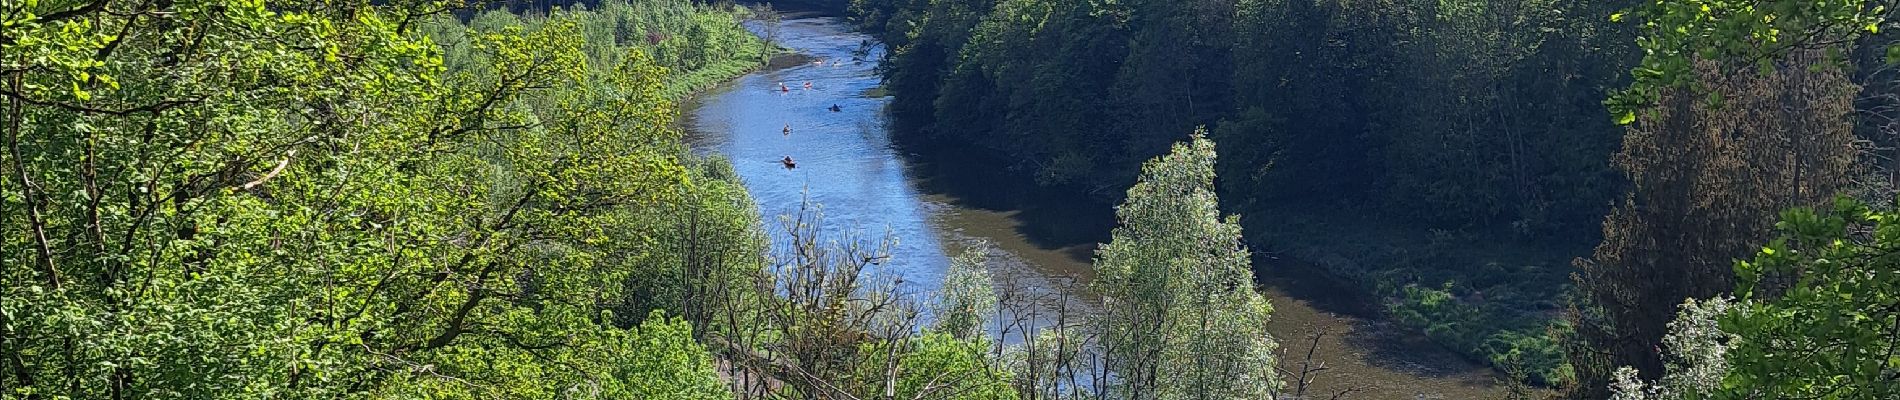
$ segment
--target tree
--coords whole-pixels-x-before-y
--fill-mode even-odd
[[[952,400],[1014,399],[1013,377],[990,351],[994,342],[985,332],[997,302],[984,261],[988,247],[975,246],[956,258],[939,295],[928,305],[898,293],[900,282],[877,275],[874,266],[890,259],[890,240],[862,241],[848,232],[834,238],[823,232],[823,214],[814,207],[781,218],[787,232],[772,265],[758,271],[751,285],[756,292],[736,307],[756,306],[737,316],[748,325],[710,335],[709,341],[734,363],[730,375],[747,397]],[[938,314],[936,326],[920,326],[921,310],[927,307]]]
[[[960,340],[991,339],[989,323],[998,309],[998,298],[986,264],[989,248],[988,243],[977,243],[953,258],[934,303],[933,311],[937,320],[935,329]]]
[[[1662,104],[1666,89],[1703,89],[1699,70],[1707,68],[1703,63],[1716,62],[1726,73],[1754,69],[1769,70],[1781,67],[1785,57],[1802,52],[1827,51],[1833,59],[1844,44],[1852,44],[1859,35],[1879,32],[1881,26],[1891,23],[1892,2],[1876,0],[1859,0],[1824,2],[1785,0],[1742,2],[1714,0],[1654,0],[1609,16],[1613,21],[1642,20],[1643,32],[1638,41],[1645,51],[1641,64],[1630,72],[1634,80],[1629,87],[1614,93],[1605,103],[1619,124],[1633,123],[1645,108]],[[1885,48],[1889,61],[1900,60],[1900,47]]]
[[[867,345],[859,351],[867,355],[861,368],[870,382],[865,386],[878,390],[861,398],[955,400],[1014,400],[1019,396],[1010,384],[1012,377],[1007,370],[1000,368],[989,356],[989,346],[986,339],[969,340],[956,338],[942,332],[925,332],[916,337],[903,340],[902,347],[888,347],[898,344],[887,342]]]
[[[1665,371],[1661,379],[1652,385],[1642,382],[1633,368],[1623,367],[1616,370],[1610,391],[1612,400],[1677,400],[1703,396],[1719,387],[1729,370],[1727,354],[1730,345],[1742,339],[1738,336],[1722,331],[1717,320],[1731,311],[1733,304],[1725,297],[1717,297],[1702,301],[1691,299],[1681,305],[1678,319],[1669,323],[1669,332],[1664,341],[1670,348]]]
[[[1653,384],[1640,381],[1634,369],[1620,368],[1613,391],[1619,400],[1814,398],[1853,400],[1889,399],[1900,395],[1900,382],[1893,380],[1900,363],[1894,356],[1900,349],[1900,263],[1896,263],[1895,241],[1900,241],[1900,212],[1872,210],[1856,200],[1841,198],[1827,214],[1802,207],[1785,212],[1778,226],[1781,235],[1748,260],[1734,264],[1739,278],[1732,301],[1725,297],[1686,302],[1667,339],[1668,368]],[[1798,276],[1789,284],[1780,283],[1790,276]]]
[[[1658,348],[1674,315],[1670,306],[1686,298],[1706,298],[1730,292],[1736,282],[1730,260],[1746,255],[1771,234],[1774,215],[1787,208],[1823,204],[1849,180],[1853,158],[1853,99],[1857,89],[1839,68],[1831,68],[1832,49],[1768,46],[1777,50],[1749,50],[1744,54],[1731,53],[1753,38],[1732,43],[1674,38],[1674,28],[1704,29],[1696,22],[1652,15],[1659,10],[1649,9],[1643,47],[1652,53],[1644,63],[1687,63],[1665,86],[1644,87],[1661,82],[1638,77],[1633,87],[1654,97],[1654,106],[1634,115],[1615,163],[1630,178],[1631,190],[1603,222],[1604,240],[1589,261],[1579,260],[1577,283],[1590,297],[1575,313],[1580,340],[1571,357],[1585,397],[1601,397],[1613,366],[1634,366],[1644,378],[1655,379],[1665,368]],[[1677,61],[1658,61],[1674,45],[1709,46],[1698,56],[1686,53]],[[1752,70],[1734,74],[1737,57],[1769,57],[1773,59]]]
[[[1164,152],[1180,133],[1210,123],[1231,109],[1232,63],[1229,59],[1234,2],[1230,0],[1197,0],[1191,1],[1152,0],[1130,2],[1129,36],[1126,55],[1122,59],[1105,102],[1115,120],[1109,131],[1118,134],[1113,140],[1122,142],[1103,164],[1118,171],[1106,175],[1125,179],[1134,175],[1140,163]]]
[[[890,110],[900,127],[911,128],[926,126],[933,113],[931,107],[943,85],[942,77],[951,68],[969,37],[971,29],[991,6],[991,0],[929,0],[926,5],[913,5],[921,8],[902,12],[913,17],[895,17],[889,21],[892,30],[887,33],[886,46],[892,46],[882,67],[886,76],[886,86],[895,97]]]
[[[1172,152],[1147,163],[1140,178],[1116,212],[1121,223],[1097,253],[1095,289],[1104,296],[1104,310],[1098,322],[1107,370],[1114,379],[1109,390],[1115,397],[1131,399],[1208,399],[1265,398],[1278,385],[1272,355],[1275,345],[1265,330],[1271,307],[1254,288],[1248,253],[1242,242],[1236,217],[1221,218],[1214,189],[1214,144],[1197,131],[1186,143],[1175,144]]]
[[[669,319],[657,311],[651,314],[635,329],[624,331],[634,345],[629,349],[612,349],[614,354],[622,358],[614,364],[623,381],[632,384],[631,394],[636,398],[659,398],[689,400],[706,400],[729,399],[734,396],[716,374],[713,358],[701,344],[694,341],[690,326],[686,321],[676,318]]]
[[[557,11],[546,17],[520,18],[498,12],[474,19],[474,29],[445,14],[462,6],[459,2],[111,1],[0,2],[0,111],[6,148],[0,163],[0,361],[0,390],[9,398],[645,397],[648,376],[674,377],[681,387],[655,390],[700,398],[722,397],[724,387],[711,386],[708,359],[675,321],[634,334],[615,327],[607,304],[622,297],[640,237],[612,237],[646,221],[633,217],[646,207],[681,203],[679,187],[690,187],[663,69],[637,41],[602,40],[612,31],[586,29],[592,14]],[[661,363],[632,360],[645,354],[666,357]]]

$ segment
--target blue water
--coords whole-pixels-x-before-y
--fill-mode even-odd
[[[700,95],[689,119],[696,151],[727,156],[756,201],[775,246],[774,254],[782,256],[789,252],[786,227],[781,219],[799,215],[801,206],[822,210],[826,241],[858,241],[872,247],[885,238],[896,242],[888,251],[892,257],[871,271],[881,279],[902,280],[901,292],[917,295],[936,290],[949,261],[931,225],[932,212],[911,183],[902,160],[890,143],[884,110],[890,99],[865,95],[880,84],[875,68],[882,46],[868,46],[872,38],[844,28],[849,25],[828,17],[781,21],[775,41],[816,61],[753,73]],[[796,161],[796,169],[786,169],[780,160],[787,155]],[[836,104],[842,111],[828,110]],[[765,30],[754,22],[755,31]]]

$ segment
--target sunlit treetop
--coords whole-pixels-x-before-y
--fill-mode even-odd
[[[1632,70],[1633,82],[1629,88],[1615,92],[1605,102],[1618,124],[1628,124],[1636,119],[1636,112],[1655,103],[1664,88],[1692,88],[1692,65],[1698,61],[1720,62],[1723,68],[1734,71],[1778,68],[1777,62],[1790,53],[1801,50],[1823,50],[1839,61],[1841,47],[1862,35],[1878,33],[1883,25],[1892,23],[1888,1],[1850,0],[1827,1],[1805,0],[1651,0],[1609,17],[1614,22],[1640,23],[1638,43],[1645,53],[1640,65]],[[1900,58],[1900,48],[1889,47],[1886,52],[1890,63]],[[1709,99],[1718,104],[1720,99]]]

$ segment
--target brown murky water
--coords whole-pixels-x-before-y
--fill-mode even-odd
[[[892,148],[884,111],[889,99],[867,96],[880,85],[874,64],[882,50],[867,36],[850,30],[844,22],[830,18],[787,19],[776,28],[778,42],[809,57],[742,77],[696,98],[687,110],[687,123],[695,150],[729,157],[767,219],[767,230],[780,234],[776,216],[794,214],[805,201],[821,205],[832,232],[873,238],[886,235],[895,239],[894,258],[880,272],[902,277],[905,291],[919,296],[937,288],[951,255],[980,240],[995,246],[988,263],[1009,298],[1034,299],[1035,306],[1024,308],[1041,324],[1051,309],[1067,307],[1071,314],[1087,314],[1094,299],[1084,290],[1091,275],[1092,246],[1043,247],[1024,236],[1022,223],[1013,212],[961,206],[957,197],[922,190],[903,153]],[[1311,294],[1332,291],[1310,280],[1275,277],[1266,288],[1275,308],[1271,330],[1286,352],[1282,367],[1297,372],[1310,347],[1316,367],[1323,364],[1306,395],[1323,400],[1351,388],[1345,399],[1493,399],[1505,397],[1497,375],[1416,337],[1372,320],[1326,311],[1346,309]],[[788,170],[781,163],[783,156],[795,159],[798,168]],[[1309,338],[1316,332],[1325,332],[1316,341]]]

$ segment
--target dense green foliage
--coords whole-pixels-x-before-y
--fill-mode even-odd
[[[1900,363],[1894,356],[1900,347],[1894,340],[1900,325],[1900,267],[1893,262],[1894,243],[1900,240],[1900,213],[1889,211],[1876,212],[1853,200],[1840,200],[1833,211],[1823,216],[1803,208],[1788,211],[1779,225],[1784,237],[1768,245],[1751,261],[1737,264],[1738,279],[1735,295],[1746,307],[1721,319],[1722,329],[1743,338],[1731,344],[1727,353],[1732,366],[1722,388],[1722,398],[1812,398],[1875,399],[1900,397],[1900,382],[1893,379]]]
[[[1883,41],[1860,41],[1861,34],[1878,31],[1887,7],[1883,2],[1772,1],[1768,2],[1660,1],[1643,4],[1613,18],[1638,20],[1643,63],[1633,71],[1634,83],[1605,102],[1621,123],[1631,123],[1615,162],[1632,181],[1631,192],[1605,217],[1604,240],[1589,260],[1579,260],[1579,285],[1584,293],[1571,315],[1577,329],[1571,355],[1583,397],[1602,397],[1615,367],[1631,366],[1641,378],[1655,379],[1671,369],[1663,352],[1673,305],[1685,300],[1723,296],[1749,277],[1734,270],[1732,259],[1746,256],[1771,236],[1774,216],[1791,207],[1816,207],[1849,188],[1860,171],[1881,171],[1878,163],[1855,167],[1857,157],[1855,131],[1882,120],[1879,108],[1860,109],[1856,99],[1890,97],[1890,86],[1866,74],[1871,90],[1854,83],[1852,66],[1879,71],[1892,65],[1879,62],[1852,64],[1844,57],[1860,48],[1885,48]],[[1802,276],[1798,271],[1762,283],[1761,294],[1771,297]],[[1779,368],[1781,363],[1760,358],[1745,368]],[[1775,352],[1785,360],[1795,354]],[[1889,198],[1892,192],[1869,196]],[[1869,135],[1879,141],[1888,135]]]
[[[633,398],[657,398],[687,400],[705,400],[731,398],[731,394],[724,381],[716,375],[712,358],[699,343],[692,340],[690,325],[678,319],[669,321],[657,310],[630,332],[634,337],[625,340],[638,344],[631,351],[616,349],[603,349],[616,358],[609,365],[615,368],[607,375],[620,377],[632,385],[628,393]],[[598,395],[591,393],[582,397],[606,397],[604,392]]]
[[[732,396],[712,374],[711,360],[685,323],[630,309],[617,316],[607,310],[640,289],[636,277],[663,266],[652,261],[656,209],[697,207],[693,199],[719,195],[722,183],[686,164],[667,91],[681,76],[737,72],[719,66],[758,62],[743,49],[760,49],[728,11],[673,1],[605,5],[603,12],[559,11],[528,19],[491,11],[464,25],[447,16],[459,3],[428,2],[30,1],[4,2],[0,54],[6,108],[0,290],[0,395],[9,398],[282,398],[337,397],[452,398],[726,398]],[[675,51],[633,33],[680,29],[679,38],[731,47]]]
[[[993,364],[990,348],[984,341],[959,340],[947,334],[934,332],[920,335],[906,348],[889,351],[871,344],[860,351],[868,355],[864,361],[870,371],[892,370],[901,372],[894,377],[872,375],[872,378],[895,379],[884,387],[889,388],[886,398],[959,400],[1013,400],[1019,397],[1010,383],[1011,378],[1006,370],[997,369]],[[876,392],[872,392],[865,398],[876,398]],[[898,358],[891,361],[892,354]]]
[[[1644,30],[1638,41],[1645,51],[1641,64],[1632,71],[1635,82],[1605,102],[1621,124],[1634,122],[1642,108],[1658,104],[1666,89],[1688,87],[1707,89],[1697,83],[1696,62],[1715,61],[1730,69],[1757,68],[1767,72],[1776,69],[1781,58],[1791,53],[1819,49],[1840,50],[1840,45],[1853,42],[1856,35],[1877,33],[1892,11],[1890,2],[1874,0],[1749,2],[1714,0],[1649,1],[1610,16],[1613,21],[1621,21],[1627,18],[1641,20]],[[1900,48],[1882,46],[1888,61],[1900,60]]]
[[[529,16],[446,3],[107,3],[8,2],[3,46],[6,104],[4,283],[0,291],[0,396],[7,398],[630,398],[709,399],[758,396],[848,398],[997,399],[1080,387],[1014,376],[1052,365],[999,343],[990,328],[1002,324],[983,246],[960,256],[935,303],[908,298],[865,268],[889,258],[887,242],[822,237],[820,213],[787,216],[786,246],[769,246],[752,205],[729,164],[688,155],[674,126],[674,101],[697,86],[754,67],[770,49],[736,23],[740,11],[675,1],[600,4],[598,11],[530,10]],[[1202,329],[1165,337],[1169,355],[1154,371],[1188,374],[1197,385],[1236,385],[1232,393],[1260,394],[1269,381],[1264,301],[1251,289],[1237,225],[1214,220],[1212,146],[1200,140],[1190,160],[1159,160],[1155,170],[1193,172],[1143,187],[1195,186],[1197,225],[1130,217],[1143,234],[1117,242],[1104,267],[1156,272],[1191,261],[1204,279],[1165,288],[1183,293],[1167,308],[1201,318]],[[1211,229],[1222,234],[1220,258],[1202,260],[1192,248],[1170,248]],[[1139,209],[1168,211],[1167,196],[1151,196]],[[1259,380],[1228,381],[1224,370],[1245,370]],[[1193,360],[1217,354],[1239,354],[1214,365]],[[1101,380],[1107,370],[1068,368]],[[1170,383],[1167,393],[1188,394],[1196,389]]]
[[[1847,118],[1855,89],[1837,68],[1812,69],[1814,57],[1790,58],[1791,66],[1764,73],[1725,74],[1704,62],[1697,71],[1700,92],[1666,88],[1660,107],[1642,114],[1631,127],[1616,161],[1631,176],[1632,190],[1605,219],[1603,243],[1589,260],[1578,262],[1580,285],[1589,295],[1587,306],[1579,309],[1579,333],[1584,345],[1577,350],[1580,377],[1591,383],[1602,382],[1611,366],[1631,365],[1645,371],[1660,371],[1662,364],[1654,349],[1664,335],[1666,323],[1675,317],[1670,306],[1686,298],[1709,298],[1733,289],[1732,259],[1746,255],[1772,236],[1773,217],[1788,207],[1821,205],[1844,187],[1854,155],[1852,124]],[[1704,107],[1700,93],[1729,98],[1721,107]]]
[[[1141,161],[1162,153],[1178,134],[1206,124],[1227,149],[1219,164],[1221,192],[1232,210],[1249,216],[1244,225],[1256,245],[1303,260],[1390,302],[1397,312],[1434,314],[1433,338],[1497,364],[1514,353],[1526,353],[1543,381],[1565,380],[1555,344],[1545,338],[1567,282],[1567,262],[1586,250],[1606,207],[1621,188],[1608,161],[1620,134],[1599,103],[1636,60],[1630,28],[1606,21],[1624,3],[1562,0],[1484,1],[1207,0],[1107,2],[1071,0],[855,0],[859,22],[881,33],[893,50],[885,66],[899,135],[911,142],[958,149],[1040,182],[1048,191],[1109,205],[1136,176]],[[1454,302],[1422,306],[1407,291],[1438,290],[1449,282]]]
[[[1217,124],[1216,135],[1236,147],[1221,164],[1238,203],[1354,200],[1361,207],[1426,229],[1500,228],[1532,236],[1593,230],[1605,200],[1614,195],[1607,159],[1618,135],[1596,104],[1631,54],[1627,33],[1586,16],[1609,14],[1616,6],[1586,2],[1440,3],[1381,5],[1328,1],[1276,1],[1098,2],[1043,0],[988,1],[858,1],[862,22],[883,32],[893,49],[888,78],[898,120],[921,136],[984,149],[1050,185],[1070,185],[1107,197],[1133,180],[1141,161],[1164,152],[1175,134],[1202,124]]]
[[[1842,199],[1826,214],[1803,208],[1788,211],[1777,226],[1783,235],[1748,260],[1734,265],[1739,279],[1732,302],[1723,298],[1685,304],[1681,317],[1671,324],[1668,373],[1654,384],[1637,383],[1634,371],[1625,369],[1615,390],[1618,399],[1643,400],[1801,398],[1857,400],[1888,399],[1900,396],[1900,383],[1892,379],[1900,364],[1894,355],[1900,348],[1893,339],[1900,324],[1900,266],[1895,266],[1894,241],[1900,240],[1900,215],[1890,211],[1874,211],[1856,200]]]

